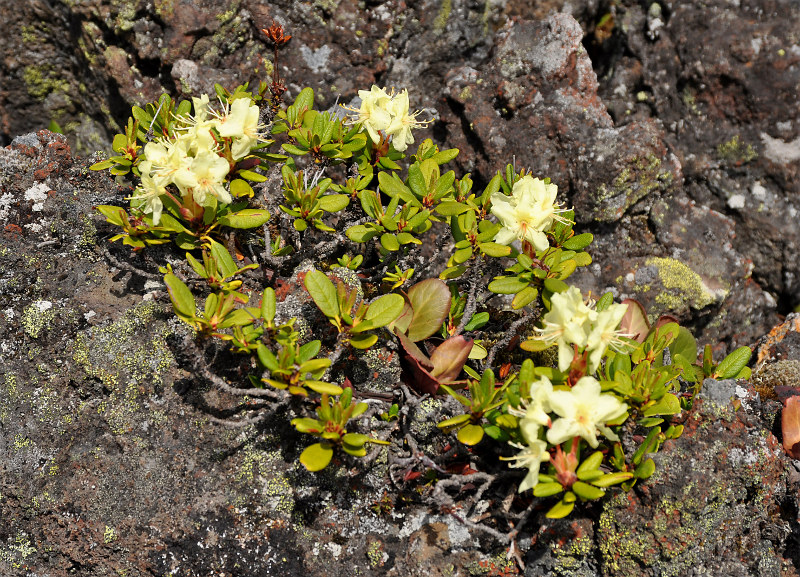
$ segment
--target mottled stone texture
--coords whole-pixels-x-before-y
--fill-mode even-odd
[[[113,247],[111,260],[104,254],[110,232],[90,207],[120,200],[131,191],[86,168],[92,160],[77,158],[106,148],[131,108],[166,92],[186,97],[209,91],[214,83],[258,82],[271,71],[271,53],[258,30],[277,20],[294,36],[280,60],[290,96],[310,84],[321,108],[347,101],[372,83],[409,88],[415,106],[428,108],[437,121],[420,135],[463,150],[453,166],[460,173],[471,171],[478,187],[509,161],[552,179],[577,214],[580,230],[594,232],[593,265],[573,278],[585,289],[640,299],[653,314],[673,313],[721,355],[734,346],[753,344],[800,302],[799,135],[800,11],[792,0],[649,2],[552,2],[452,0],[327,1],[35,0],[0,7],[0,145],[0,205],[0,574],[7,575],[447,575],[516,574],[500,546],[484,534],[469,532],[450,515],[393,499],[379,461],[364,474],[348,464],[314,477],[295,464],[302,445],[281,416],[259,431],[233,432],[211,422],[236,403],[198,381],[175,348],[184,331],[173,319],[158,281],[129,273],[125,264],[142,265],[141,257]],[[800,566],[798,467],[779,452],[779,401],[763,398],[771,383],[794,378],[784,364],[747,384],[709,384],[709,394],[685,417],[686,433],[663,449],[655,478],[562,521],[548,521],[537,511],[518,537],[529,575],[796,575]],[[796,318],[762,340],[757,364],[799,362]],[[60,124],[68,139],[38,131],[52,121]]]

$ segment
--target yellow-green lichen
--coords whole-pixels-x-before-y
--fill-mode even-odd
[[[20,531],[17,534],[13,542],[5,546],[0,546],[0,562],[4,562],[16,569],[28,569],[27,559],[36,553],[37,549],[31,543],[30,539],[24,532]]]
[[[120,319],[115,322],[92,328],[78,335],[73,349],[73,359],[82,366],[87,375],[99,379],[111,392],[109,398],[98,406],[98,412],[105,415],[115,434],[130,431],[140,419],[134,418],[140,407],[142,397],[153,393],[163,385],[163,373],[171,365],[173,358],[165,340],[170,330],[165,323],[156,323],[156,316],[160,309],[154,302],[144,302],[126,311]]]
[[[661,169],[661,159],[651,153],[643,157],[634,157],[630,159],[629,165],[622,169],[610,185],[603,183],[599,186],[595,194],[595,198],[598,208],[596,219],[602,221],[610,221],[617,220],[632,206],[655,190],[669,188],[674,177],[670,171]]]
[[[23,76],[27,89],[29,95],[37,100],[42,101],[50,94],[56,92],[67,93],[69,90],[69,82],[63,79],[63,77],[56,69],[53,65],[47,64],[31,65],[24,68]]]
[[[666,310],[672,310],[676,311],[690,307],[699,310],[704,308],[716,300],[716,296],[707,287],[698,273],[685,264],[675,259],[669,258],[652,257],[646,261],[646,265],[656,267],[664,291],[655,297],[655,302]]]
[[[452,0],[442,0],[442,3],[438,13],[434,21],[434,30],[438,33],[442,33],[447,25],[452,9]]]
[[[732,139],[717,146],[717,153],[720,160],[733,165],[738,165],[745,164],[757,158],[758,154],[751,144],[746,144],[740,141],[740,135],[736,134]]]
[[[27,335],[34,339],[38,338],[42,333],[50,328],[55,318],[56,314],[53,304],[49,301],[36,301],[24,309],[22,316],[22,325],[23,329]]]
[[[377,540],[370,543],[367,549],[366,555],[369,561],[370,566],[374,569],[384,566],[384,547],[382,542]]]

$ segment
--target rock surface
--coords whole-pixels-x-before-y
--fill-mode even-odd
[[[516,575],[502,544],[415,500],[401,501],[385,484],[385,462],[360,471],[354,462],[313,477],[295,462],[302,447],[282,419],[256,430],[232,431],[214,422],[236,403],[192,375],[177,346],[182,330],[165,305],[161,282],[128,271],[129,252],[106,248],[109,231],[90,208],[129,193],[88,167],[92,160],[75,156],[105,148],[132,105],[154,99],[163,90],[183,97],[209,91],[214,82],[229,84],[264,78],[272,57],[258,29],[279,20],[294,37],[282,57],[291,95],[311,84],[323,107],[346,101],[371,83],[411,88],[412,99],[438,118],[427,134],[443,145],[462,148],[456,170],[470,171],[479,184],[511,160],[553,180],[595,239],[592,268],[576,277],[584,289],[640,299],[652,312],[671,312],[719,350],[754,343],[800,302],[798,138],[799,12],[790,0],[654,2],[473,2],[469,0],[264,2],[113,1],[35,2],[0,9],[7,27],[0,41],[0,137],[8,147],[0,151],[0,345],[3,371],[0,393],[0,573],[11,575],[385,575]],[[536,512],[517,539],[529,575],[797,575],[800,567],[798,467],[779,451],[779,403],[763,396],[775,382],[791,383],[798,373],[782,369],[751,384],[707,383],[705,396],[686,417],[686,433],[659,453],[659,472],[649,482],[557,523]],[[792,319],[763,343],[758,363],[800,361]],[[53,120],[63,127],[69,139],[33,130]]]

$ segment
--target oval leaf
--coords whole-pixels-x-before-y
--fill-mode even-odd
[[[413,316],[408,328],[407,335],[409,339],[415,342],[423,340],[435,334],[439,329],[450,311],[451,299],[450,291],[445,283],[438,279],[426,279],[416,284],[409,289],[408,296],[413,312]]]
[[[313,269],[306,274],[304,281],[304,285],[317,306],[326,317],[333,318],[337,318],[339,311],[336,288],[331,280],[322,272]]]
[[[333,449],[331,445],[327,443],[315,443],[304,450],[301,454],[299,460],[309,471],[314,472],[324,469],[330,462],[333,455]]]
[[[270,214],[267,210],[257,209],[244,209],[234,213],[230,213],[219,218],[218,223],[225,226],[238,229],[247,229],[259,227],[266,223],[270,219]]]
[[[484,435],[484,431],[481,426],[473,424],[468,424],[460,429],[458,432],[457,437],[460,442],[466,445],[473,446],[478,444],[482,439]]]
[[[723,359],[717,367],[714,373],[714,378],[727,379],[736,377],[749,361],[752,353],[751,349],[747,346],[743,346],[738,348]]]
[[[395,294],[387,294],[378,298],[370,304],[365,316],[366,320],[371,321],[374,327],[380,327],[385,326],[398,318],[403,311],[405,301],[402,296]]]
[[[179,279],[171,273],[164,276],[164,280],[167,286],[169,295],[176,313],[180,316],[190,318],[194,318],[196,310],[195,300],[189,288]]]

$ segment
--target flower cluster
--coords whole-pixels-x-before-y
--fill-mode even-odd
[[[415,143],[411,130],[426,126],[427,121],[421,121],[416,118],[421,111],[410,113],[408,91],[404,89],[398,93],[387,93],[386,89],[373,85],[369,91],[359,90],[358,94],[361,100],[361,105],[359,109],[345,107],[359,115],[352,120],[362,125],[367,131],[373,143],[378,144],[381,140],[381,131],[388,137],[392,137],[392,144],[397,151],[402,152],[406,150],[409,144]]]
[[[213,206],[217,203],[229,204],[233,200],[225,185],[225,181],[233,164],[247,156],[260,139],[259,109],[249,98],[240,98],[223,106],[221,113],[210,110],[208,96],[203,94],[202,98],[193,98],[194,115],[182,119],[186,125],[176,133],[174,138],[161,138],[146,144],[144,148],[144,157],[138,165],[141,176],[141,183],[131,198],[131,204],[152,215],[154,225],[158,225],[163,209],[163,197],[169,194],[168,187],[174,185],[184,199],[190,196],[198,206]]]
[[[570,366],[577,353],[584,353],[587,357],[587,368],[590,373],[594,372],[599,366],[601,358],[609,346],[616,350],[624,350],[626,342],[622,339],[623,335],[617,329],[627,309],[627,304],[611,304],[601,312],[584,302],[582,294],[577,287],[571,286],[567,291],[553,295],[551,301],[551,310],[543,316],[543,328],[537,329],[541,334],[540,339],[548,343],[558,345],[558,369],[565,372]]]
[[[491,213],[497,217],[503,226],[494,238],[497,243],[507,245],[517,240],[529,242],[537,251],[546,250],[549,246],[546,232],[556,220],[568,225],[572,223],[559,215],[566,209],[561,209],[555,201],[558,189],[556,185],[525,174],[513,185],[511,198],[499,190],[491,196]]]
[[[550,380],[543,376],[530,386],[530,399],[524,411],[512,410],[520,418],[519,429],[527,445],[510,443],[522,451],[510,459],[517,462],[511,467],[527,467],[529,471],[519,488],[519,492],[532,488],[538,483],[540,464],[550,460],[547,445],[555,446],[578,437],[583,438],[593,449],[599,446],[598,433],[613,441],[619,441],[618,437],[606,424],[618,421],[626,415],[628,407],[612,394],[602,394],[599,382],[591,376],[584,376],[569,390],[555,390]],[[546,442],[541,438],[544,427],[548,427],[544,436]]]

